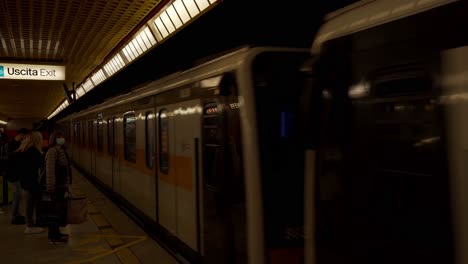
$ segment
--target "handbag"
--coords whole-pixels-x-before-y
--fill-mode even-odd
[[[51,199],[47,193],[44,193],[41,198],[36,204],[35,213],[35,226],[43,227],[47,227],[53,225],[57,225],[64,228],[67,224],[67,210],[68,208],[66,199],[57,200]]]
[[[87,219],[87,214],[88,213],[87,206],[87,198],[83,196],[79,197],[77,197],[72,195],[67,198],[67,223],[70,224],[80,224],[86,221]]]

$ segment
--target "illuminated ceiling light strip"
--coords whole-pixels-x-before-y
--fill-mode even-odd
[[[155,21],[156,22],[154,22],[156,26],[159,30],[161,34],[163,39],[170,34],[167,31],[167,30],[163,24],[161,20],[162,19],[158,17]]]
[[[187,10],[181,0],[177,0],[171,5],[173,5],[176,11],[184,24],[189,21],[190,21],[191,18]]]
[[[136,53],[136,57],[140,55],[143,51],[138,42],[136,39],[136,38],[132,40],[132,44],[134,49]]]
[[[84,91],[83,87],[79,87],[76,91],[78,97],[80,97],[85,94],[85,89]]]
[[[85,94],[87,92],[82,83],[79,87],[80,87],[84,90]]]
[[[157,42],[150,30],[150,29],[147,25],[144,31],[145,35],[148,39],[148,41],[149,41],[151,45],[156,45],[157,43]]]
[[[150,42],[145,40],[144,37],[144,32],[142,32],[134,39],[136,39],[141,48],[142,48],[143,52],[147,50],[152,46]]]
[[[120,68],[125,66],[125,63],[122,57],[119,55],[117,59],[119,59],[117,61],[120,67]]]
[[[64,100],[51,114],[46,118],[49,119],[50,119],[56,115],[64,109],[69,105],[67,100]]]
[[[120,54],[116,54],[111,60],[104,65],[104,68],[107,73],[108,73],[109,77],[119,70],[121,68],[124,66],[122,62],[122,60]]]
[[[147,50],[147,46],[146,45],[141,38],[141,36],[137,36],[133,41],[135,46],[138,47],[139,52],[139,56],[140,55],[145,51]]]
[[[105,69],[106,71],[109,75],[113,75],[118,69],[117,64],[116,66],[115,60],[113,60],[109,61],[105,66]]]
[[[134,60],[136,58],[137,54],[132,42],[130,42],[127,46],[127,51],[130,56],[130,60]]]
[[[98,71],[98,73],[100,77],[102,80],[103,81],[107,78],[105,74],[103,69],[100,69],[102,70]]]
[[[155,30],[154,31],[155,37],[157,40],[158,41],[162,41],[163,39],[162,33],[161,32],[157,26],[155,21],[153,21],[153,25]]]
[[[110,63],[109,67],[111,67],[111,71],[109,71],[109,74],[113,75],[114,73],[118,71],[121,67],[118,63],[117,60],[112,60]]]
[[[201,11],[202,11],[207,8],[209,7],[210,3],[209,4],[208,0],[196,0],[196,3],[198,7],[200,10]]]
[[[183,23],[180,17],[174,7],[174,5],[170,5],[166,10],[167,13],[172,22],[173,22],[176,29],[183,25]]]
[[[139,51],[135,45],[135,40],[132,40],[131,44],[130,42],[130,49],[133,53],[134,57],[134,59],[140,54]]]
[[[129,48],[127,44],[122,50],[124,54],[127,59],[131,60],[131,57],[128,51],[129,51]]]
[[[134,58],[132,51],[131,53],[130,42],[123,50],[124,54],[129,61],[133,60],[133,56]]]
[[[101,69],[95,73],[91,78],[93,82],[96,86],[100,83],[104,81],[106,78],[102,69]]]
[[[83,86],[86,91],[87,92],[88,92],[94,88],[94,86],[90,79],[88,78],[83,84]]]
[[[129,41],[125,47],[118,53],[89,78],[82,82],[76,92],[77,99],[81,97],[107,78],[114,74],[126,65],[134,60],[150,48],[158,44],[158,42],[166,38],[172,34],[185,24],[194,18],[211,5],[215,4],[219,0],[176,0],[161,10],[157,15],[148,21],[152,21],[155,30],[151,31],[147,25]],[[66,101],[55,109],[48,118],[49,119],[56,115],[68,105],[68,101]],[[121,57],[125,55],[126,61]]]
[[[192,19],[193,18],[200,12],[200,11],[197,6],[194,0],[183,0],[183,2],[185,5]]]
[[[160,17],[165,26],[166,27],[169,34],[173,33],[176,29],[173,23],[170,19],[168,15],[167,16],[167,12],[163,12]]]

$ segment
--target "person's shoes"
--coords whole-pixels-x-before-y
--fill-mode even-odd
[[[65,237],[60,237],[58,238],[49,238],[49,244],[53,245],[62,244],[66,244],[68,241],[69,240]]]
[[[69,234],[60,233],[59,236],[64,238],[68,238],[69,236]]]
[[[24,231],[25,234],[34,234],[41,233],[45,231],[45,229],[40,227],[27,227]]]
[[[13,218],[11,222],[11,224],[16,225],[22,225],[26,224],[25,217],[23,216],[17,216],[13,217]]]

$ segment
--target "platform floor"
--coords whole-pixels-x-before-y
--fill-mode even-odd
[[[84,224],[72,225],[62,228],[62,232],[70,234],[69,243],[64,245],[49,245],[47,237],[47,231],[39,234],[24,234],[25,225],[10,225],[11,215],[10,217],[11,205],[2,207],[4,213],[0,214],[0,263],[4,264],[43,263],[58,263],[62,264],[95,263],[103,264],[118,263],[124,263],[135,264],[139,263],[174,264],[178,262],[154,240],[149,237],[144,231],[93,185],[77,171],[73,170],[73,178],[72,193],[85,194],[88,199],[88,219]]]

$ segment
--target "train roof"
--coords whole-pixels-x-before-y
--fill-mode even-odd
[[[100,111],[107,108],[119,105],[163,92],[191,83],[237,69],[244,63],[258,54],[267,51],[307,51],[299,48],[265,47],[251,47],[247,46],[239,49],[206,62],[185,71],[180,71],[151,82],[143,86],[128,93],[111,98],[100,104],[88,108],[77,113],[69,115],[58,120],[58,122],[65,120],[82,116],[96,111]]]
[[[312,54],[318,54],[323,43],[329,40],[357,32],[396,20],[423,12],[436,7],[459,1],[460,0],[363,0],[329,14],[325,17],[326,22],[321,27],[313,43],[311,50]]]

